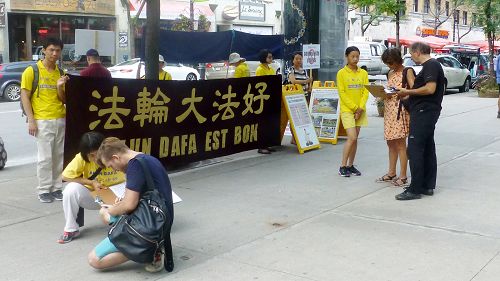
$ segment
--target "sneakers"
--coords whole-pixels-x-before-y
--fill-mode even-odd
[[[59,190],[57,191],[51,192],[51,194],[54,199],[58,201],[62,201],[63,198],[63,194],[61,190]]]
[[[343,177],[350,177],[350,169],[349,171],[348,167],[342,166],[339,169],[339,175]]]
[[[54,200],[54,198],[51,193],[43,193],[38,195],[39,201],[42,203],[52,203]]]
[[[361,176],[361,172],[357,169],[353,166],[355,165],[348,167],[347,168],[350,172],[351,175],[357,176]]]
[[[159,272],[164,269],[164,255],[162,251],[158,251],[154,258],[153,262],[145,266],[145,270],[148,272],[153,273]]]
[[[421,199],[421,195],[420,194],[416,194],[409,191],[410,190],[405,190],[405,191],[395,196],[395,199],[398,200],[403,201],[410,200]]]
[[[63,244],[71,242],[74,238],[78,237],[80,233],[79,231],[70,232],[66,232],[66,230],[61,237],[57,240],[57,243]]]

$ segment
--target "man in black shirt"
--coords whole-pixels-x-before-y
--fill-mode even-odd
[[[417,42],[410,47],[410,51],[412,59],[415,63],[424,66],[415,79],[413,89],[399,89],[398,96],[405,96],[409,95],[410,129],[408,140],[408,148],[407,150],[412,178],[410,186],[401,194],[396,195],[396,200],[406,200],[421,199],[421,194],[430,196],[434,194],[434,189],[436,185],[437,169],[437,163],[434,138],[435,125],[437,122],[440,114],[443,97],[445,90],[445,79],[443,70],[441,64],[430,56],[430,47],[423,43]]]

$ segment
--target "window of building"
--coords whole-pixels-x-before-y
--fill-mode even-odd
[[[435,0],[435,6],[436,12],[436,16],[440,15],[441,11],[441,0]]]
[[[368,6],[363,6],[360,8],[360,12],[363,13],[368,13]]]
[[[424,0],[424,4],[423,11],[425,13],[429,13],[430,9],[430,0]]]
[[[463,11],[462,22],[463,25],[467,25],[467,12],[465,11]]]
[[[413,10],[414,12],[418,12],[418,10],[419,0],[414,0]]]
[[[399,1],[402,7],[402,9],[400,11],[400,17],[402,17],[406,15],[406,1]]]
[[[450,16],[449,7],[449,3],[447,0],[445,3],[445,12],[446,16]]]
[[[472,14],[472,24],[473,26],[477,26],[477,14],[473,13]]]

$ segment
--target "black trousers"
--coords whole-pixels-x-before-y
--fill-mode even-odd
[[[410,111],[410,130],[409,132],[407,154],[409,159],[410,169],[412,178],[408,191],[418,194],[427,189],[434,189],[436,185],[437,171],[437,162],[434,138],[435,124],[437,123],[440,113],[440,109],[434,109],[423,107]]]

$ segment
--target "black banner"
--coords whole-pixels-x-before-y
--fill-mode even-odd
[[[198,81],[169,81],[122,79],[103,79],[72,76],[66,85],[67,113],[66,120],[65,163],[69,162],[78,151],[78,144],[83,133],[94,130],[100,132],[107,136],[114,136],[124,140],[131,149],[156,156],[166,166],[181,164],[227,155],[260,147],[280,145],[281,80],[279,76],[266,76],[220,80]]]

